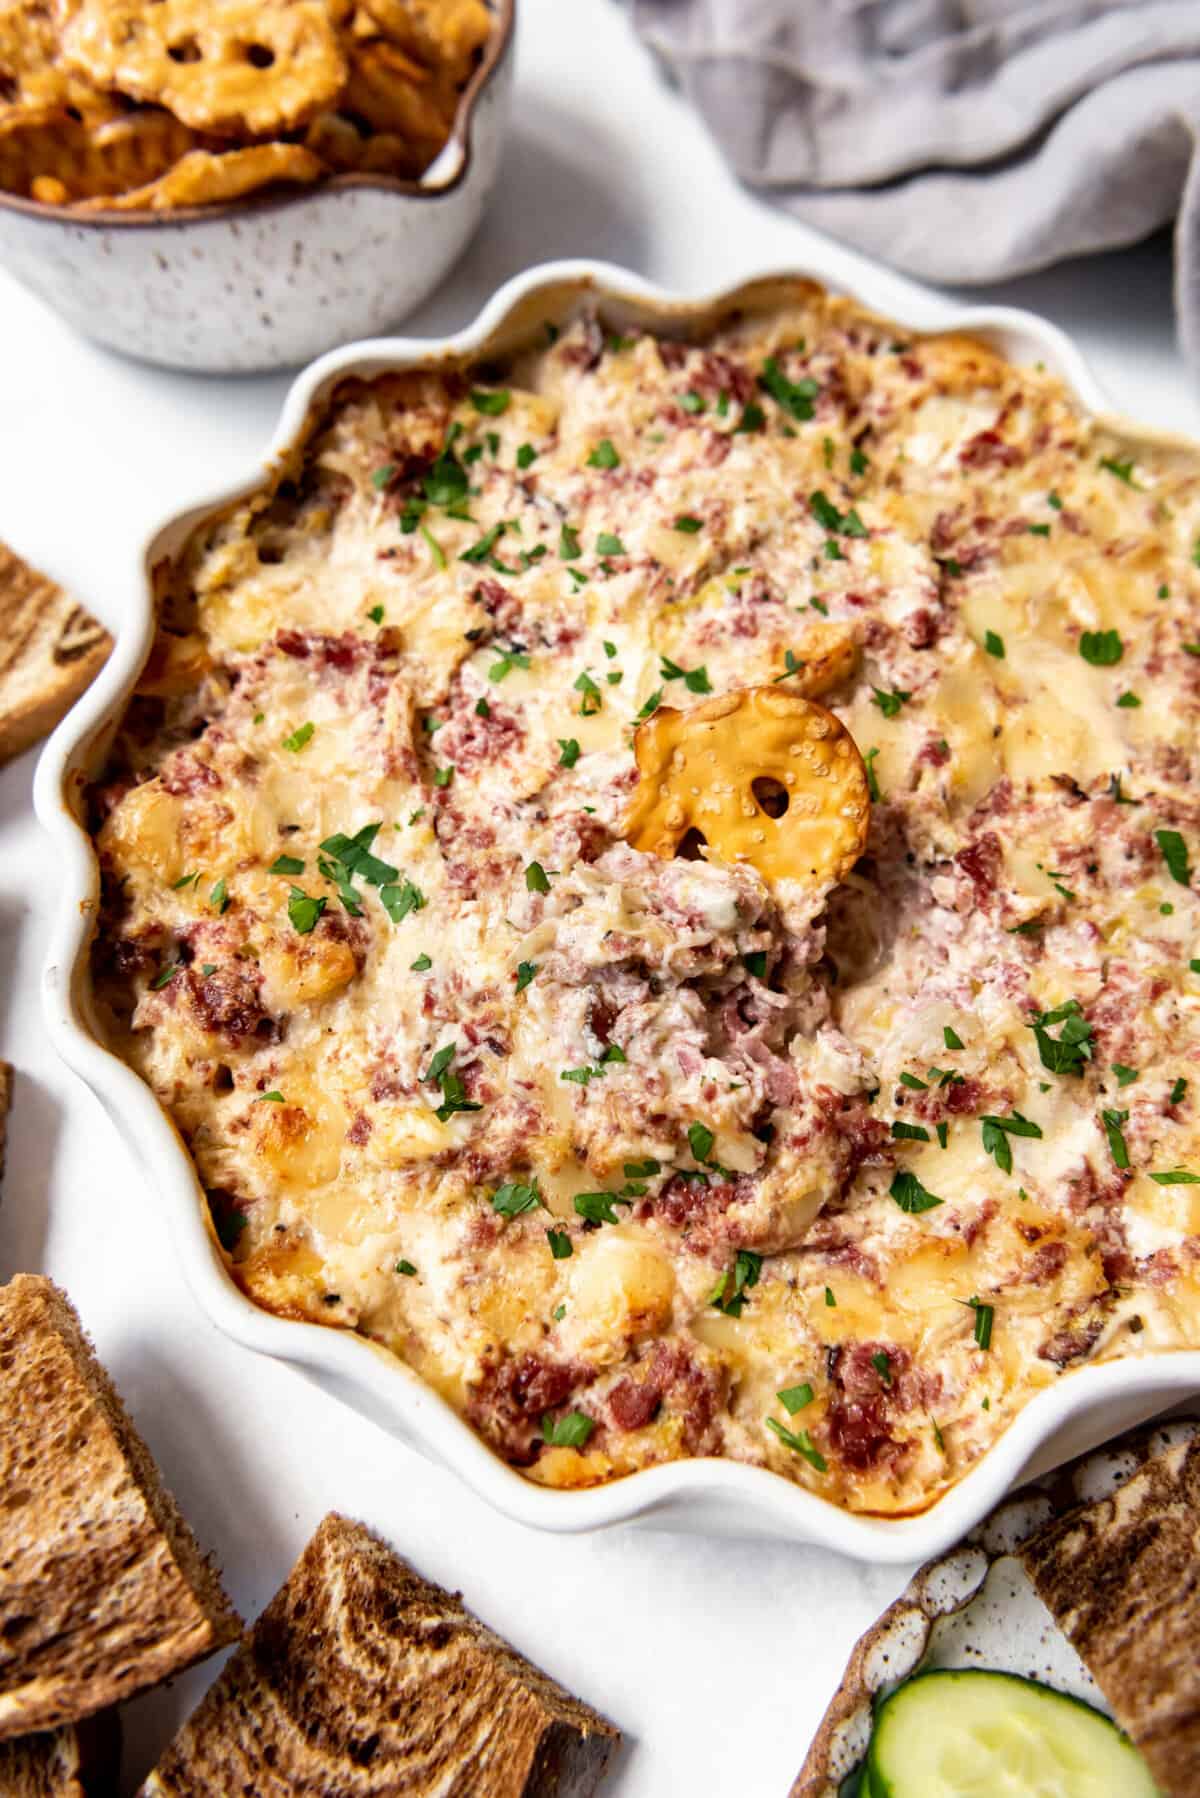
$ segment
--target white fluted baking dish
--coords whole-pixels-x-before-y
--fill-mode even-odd
[[[1200,1353],[1185,1351],[1082,1368],[1034,1398],[974,1470],[922,1515],[886,1520],[843,1510],[770,1472],[718,1459],[678,1460],[584,1491],[558,1491],[534,1485],[502,1461],[434,1391],[392,1355],[353,1334],[274,1316],[251,1303],[231,1280],[206,1224],[204,1195],[190,1157],[152,1092],[132,1070],[102,1046],[89,998],[88,952],[98,901],[98,868],[91,841],[80,824],[84,788],[97,772],[154,638],[151,569],[177,551],[200,518],[261,483],[268,466],[298,438],[308,411],[347,376],[501,356],[548,318],[563,319],[582,304],[599,301],[613,327],[690,325],[726,309],[752,287],[760,303],[779,284],[809,277],[840,288],[819,266],[768,275],[733,290],[694,298],[667,293],[626,272],[602,265],[572,261],[535,268],[505,285],[468,329],[441,343],[391,338],[356,344],[326,355],[296,379],[263,460],[154,531],[129,578],[136,597],[112,658],[96,684],[58,729],[41,759],[34,791],[38,814],[60,853],[63,896],[43,981],[47,1022],[58,1051],[94,1090],[131,1146],[159,1203],[166,1205],[178,1252],[195,1295],[216,1324],[246,1346],[291,1362],[320,1384],[429,1457],[451,1468],[499,1510],[527,1524],[555,1531],[581,1531],[645,1518],[693,1530],[814,1542],[863,1559],[900,1562],[938,1554],[975,1524],[1019,1480],[1085,1451],[1200,1388]],[[1104,398],[1077,351],[1057,329],[1027,313],[997,308],[956,309],[933,297],[899,308],[886,296],[860,290],[854,297],[918,330],[968,331],[1018,362],[1040,362],[1059,373],[1089,412],[1104,413]]]

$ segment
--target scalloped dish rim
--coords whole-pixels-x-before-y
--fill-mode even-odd
[[[295,377],[262,460],[150,532],[128,580],[137,598],[98,679],[55,731],[39,759],[34,786],[35,810],[61,857],[62,888],[42,978],[44,1016],[54,1048],[96,1095],[166,1204],[174,1246],[193,1294],[214,1325],[248,1348],[290,1363],[426,1457],[451,1470],[501,1513],[531,1527],[569,1534],[651,1518],[682,1529],[810,1543],[865,1561],[903,1563],[940,1554],[977,1523],[1019,1482],[1093,1448],[1200,1389],[1200,1351],[1180,1350],[1082,1368],[1032,1398],[972,1470],[922,1512],[894,1518],[849,1511],[770,1471],[719,1458],[691,1458],[655,1466],[591,1488],[555,1490],[538,1486],[507,1465],[437,1393],[399,1359],[351,1331],[276,1317],[244,1296],[227,1271],[207,1223],[202,1190],[189,1152],[149,1086],[101,1042],[90,1007],[88,957],[99,887],[97,858],[79,819],[76,802],[109,740],[150,647],[155,620],[150,574],[206,513],[227,505],[257,485],[301,434],[311,408],[346,376],[479,358],[518,341],[549,303],[564,312],[590,297],[632,321],[690,323],[731,308],[754,289],[764,302],[774,287],[812,280],[916,331],[962,331],[991,342],[1015,358],[1045,360],[1091,415],[1108,416],[1104,395],[1077,349],[1058,328],[1030,313],[1007,307],[960,307],[933,294],[889,299],[890,277],[849,285],[811,256],[804,268],[773,269],[699,296],[680,295],[612,265],[582,259],[541,264],[507,281],[464,330],[443,339],[384,338],[351,344],[321,357]],[[1183,440],[1120,421],[1120,429],[1160,443]]]

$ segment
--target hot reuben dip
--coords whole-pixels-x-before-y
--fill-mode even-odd
[[[1090,1362],[1200,1345],[1200,943],[1195,886],[1200,810],[1192,785],[1200,676],[1200,465],[1194,452],[1115,434],[1082,414],[1059,380],[957,336],[920,339],[800,284],[786,310],[728,315],[700,341],[575,316],[508,363],[344,380],[261,491],[203,522],[158,578],[160,634],[90,803],[104,886],[93,969],[108,1042],[152,1087],[193,1152],[233,1277],[264,1308],[371,1338],[417,1369],[513,1467],[552,1487],[588,1486],[679,1457],[722,1456],[769,1469],[855,1511],[916,1512],[964,1474],[1033,1395]]]

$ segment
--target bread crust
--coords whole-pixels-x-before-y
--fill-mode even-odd
[[[239,1636],[240,1622],[94,1353],[67,1298],[46,1277],[19,1275],[0,1291],[0,1741],[84,1718],[179,1671]]]
[[[258,1798],[396,1798],[433,1794],[487,1794],[489,1798],[585,1798],[595,1790],[620,1732],[532,1665],[468,1612],[456,1596],[425,1580],[364,1526],[332,1512],[321,1524],[286,1581],[141,1789],[141,1798],[191,1798],[252,1790]]]
[[[22,560],[0,541],[0,764],[19,754],[50,732],[103,666],[112,648],[112,637],[57,584]]]
[[[120,1761],[121,1733],[118,1713],[114,1710],[53,1730],[0,1742],[0,1791],[8,1798],[112,1798]]]

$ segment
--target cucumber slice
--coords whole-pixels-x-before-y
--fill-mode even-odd
[[[903,1684],[878,1708],[866,1763],[870,1798],[1117,1798],[1161,1798],[1137,1750],[1109,1719],[1082,1702],[1015,1675],[977,1670],[945,1670],[920,1674]]]

